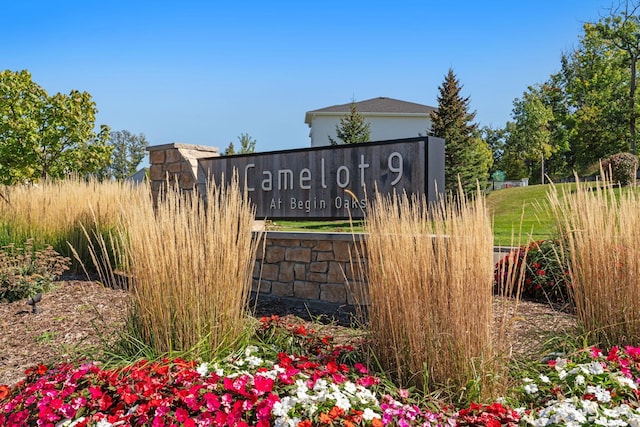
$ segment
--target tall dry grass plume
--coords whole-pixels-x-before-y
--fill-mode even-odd
[[[574,301],[580,325],[602,345],[636,345],[640,338],[640,222],[640,196],[635,188],[623,188],[617,191],[610,182],[604,181],[594,186],[579,181],[574,192],[563,188],[561,198],[556,187],[552,186],[549,193],[549,199],[561,240],[569,254],[569,272],[571,283],[570,292]]]
[[[144,186],[140,187],[125,183],[112,181],[100,182],[94,179],[71,178],[58,181],[44,181],[35,185],[0,186],[0,247],[12,243],[20,245],[29,239],[33,239],[35,246],[40,247],[48,244],[63,255],[71,257],[70,244],[74,247],[83,262],[90,262],[88,242],[82,230],[82,224],[86,228],[92,228],[95,223],[94,216],[104,229],[97,234],[114,227],[118,224],[122,206],[132,206],[136,200],[140,200],[141,192],[149,191]]]
[[[169,187],[158,201],[155,210],[150,200],[134,209],[123,206],[123,222],[117,233],[119,250],[117,263],[131,280],[132,306],[131,317],[131,332],[135,338],[151,348],[158,354],[177,352],[190,352],[195,356],[210,358],[218,351],[235,343],[246,329],[245,316],[258,239],[252,238],[253,209],[246,196],[240,191],[237,179],[230,185],[208,185],[206,192],[206,204],[199,196]],[[119,276],[108,268],[101,268],[104,281],[117,280]],[[104,240],[101,246],[94,248],[98,254],[108,248]]]
[[[363,250],[367,257],[366,275],[369,283],[369,318],[374,353],[385,370],[397,378],[401,386],[415,385],[427,391],[433,391],[443,386],[459,391],[474,381],[483,382],[493,369],[494,354],[492,344],[493,243],[491,224],[482,194],[471,201],[462,196],[431,206],[421,199],[402,197],[384,197],[377,194],[364,226],[368,236]],[[484,383],[484,393],[491,393],[490,387]]]

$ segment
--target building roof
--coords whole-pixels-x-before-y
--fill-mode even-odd
[[[370,114],[395,115],[428,115],[438,108],[430,106],[395,99],[386,97],[378,97],[354,103],[357,108],[358,113],[365,115]],[[311,120],[314,115],[341,115],[350,112],[351,103],[346,103],[309,111],[305,114],[305,123],[311,125]]]

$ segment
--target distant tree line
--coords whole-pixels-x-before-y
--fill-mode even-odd
[[[571,176],[574,170],[583,175],[597,173],[600,161],[621,152],[637,153],[637,64],[640,57],[640,18],[638,1],[626,1],[608,10],[606,15],[596,22],[584,23],[577,48],[563,54],[560,61],[560,71],[551,74],[546,81],[529,86],[520,98],[514,100],[511,120],[502,128],[483,128],[483,138],[492,149],[494,162],[491,171],[503,170],[508,179],[530,178],[531,182],[541,182],[546,174],[553,179]]]

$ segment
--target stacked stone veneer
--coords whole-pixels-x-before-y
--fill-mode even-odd
[[[307,302],[312,305],[316,302],[333,304],[341,306],[366,304],[364,293],[366,288],[361,272],[362,235],[347,233],[304,233],[268,232],[264,235],[265,243],[259,250],[253,275],[253,290],[259,298],[263,296],[290,299]]]
[[[149,176],[151,183],[151,189],[155,199],[167,182],[171,183],[176,182],[182,190],[191,191],[197,183],[198,159],[220,156],[218,148],[203,146],[178,143],[168,144],[148,147],[150,166]]]
[[[263,243],[260,247],[253,274],[253,292],[259,297],[292,300],[310,305],[321,303],[339,306],[351,306],[366,303],[364,294],[366,287],[359,271],[361,264],[358,254],[362,252],[362,236],[349,233],[305,233],[267,232],[262,234]],[[151,189],[155,199],[168,182],[176,182],[183,191],[192,191],[198,184],[198,159],[220,156],[218,148],[177,143],[148,147],[150,162],[150,173]]]

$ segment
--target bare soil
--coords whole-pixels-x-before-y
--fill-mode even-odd
[[[76,360],[83,357],[97,356],[115,340],[124,325],[127,311],[128,295],[126,291],[106,288],[95,282],[80,280],[65,280],[57,283],[54,290],[44,295],[41,302],[37,304],[38,312],[34,314],[24,300],[11,303],[0,303],[0,384],[13,384],[22,379],[26,369],[39,364],[49,364]],[[574,315],[555,310],[548,305],[530,302],[520,302],[517,314],[507,326],[513,327],[505,350],[517,357],[539,357],[542,351],[542,344],[552,334],[574,334],[577,328]],[[341,336],[341,341],[356,339],[359,331],[335,324],[318,325],[316,319],[315,329]],[[272,304],[258,305],[255,316],[273,314],[293,316],[300,313],[286,311],[287,307]],[[511,302],[496,298],[494,307],[497,317],[493,327],[497,337],[500,330],[499,314],[506,310],[512,312]],[[312,323],[296,317],[295,321]]]

